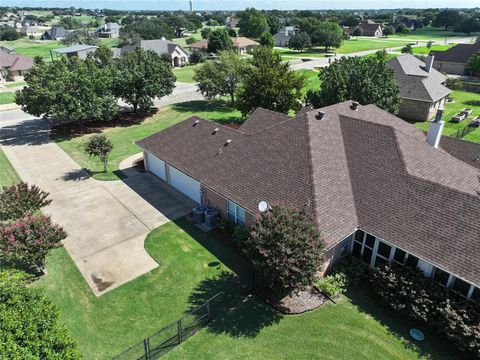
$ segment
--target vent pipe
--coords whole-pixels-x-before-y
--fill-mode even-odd
[[[316,115],[315,118],[318,120],[322,120],[324,117],[325,113],[323,111],[319,111]]]
[[[429,128],[426,140],[426,142],[432,146],[436,149],[438,148],[440,143],[445,122],[441,120],[443,114],[443,110],[439,109],[437,112],[435,119],[431,122]]]
[[[431,70],[433,66],[434,56],[435,55],[430,55],[426,57],[425,62],[425,71],[429,73],[430,73]]]
[[[224,145],[224,146],[228,146],[232,141],[233,140],[230,139],[226,140],[225,144]]]
[[[358,110],[359,102],[355,101],[353,101],[351,107],[351,108],[353,111],[357,111]]]
[[[194,127],[198,125],[199,124],[199,120],[195,120],[193,125]]]
[[[212,135],[215,135],[219,130],[219,128],[215,128],[212,133]]]

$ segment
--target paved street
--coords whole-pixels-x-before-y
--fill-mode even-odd
[[[144,239],[151,230],[173,219],[186,215],[192,209],[193,202],[149,173],[137,174],[122,181],[98,181],[89,177],[87,173],[54,143],[49,138],[49,125],[46,121],[34,118],[18,110],[0,112],[0,145],[7,156],[23,180],[36,185],[49,192],[54,202],[43,211],[65,228],[69,235],[65,241],[65,247],[94,293],[98,296],[152,270],[159,265],[144,250]]]

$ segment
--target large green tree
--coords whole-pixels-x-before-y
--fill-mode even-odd
[[[312,45],[310,36],[306,33],[302,32],[298,32],[293,35],[290,38],[288,42],[288,47],[294,50],[300,51],[302,52],[303,50],[307,48],[311,48]]]
[[[0,358],[5,359],[59,359],[70,360],[79,359],[77,346],[61,323],[59,310],[45,295],[41,288],[30,285],[30,277],[21,272],[10,270],[2,270],[0,276]]]
[[[381,54],[374,57],[365,58],[357,57],[344,57],[335,61],[328,67],[323,69],[319,76],[322,83],[320,90],[312,90],[307,93],[307,103],[313,107],[318,108],[334,104],[348,100],[354,100],[364,105],[373,104],[393,114],[398,113],[400,101],[399,88],[394,78],[393,70],[388,67],[384,57]]]
[[[274,40],[272,34],[269,32],[264,32],[261,36],[259,42],[261,46],[265,46],[271,48],[275,47],[274,46]]]
[[[248,8],[239,14],[239,32],[241,36],[243,36],[255,38],[259,38],[263,32],[270,30],[267,18],[264,14],[254,8]]]
[[[134,51],[124,54],[119,60],[117,64],[118,76],[115,82],[115,94],[129,104],[132,105],[135,112],[148,112],[151,108],[155,97],[162,97],[171,94],[175,86],[175,78],[170,64],[164,61],[153,51],[146,51],[140,48]]]
[[[258,107],[261,107],[275,111],[287,113],[291,110],[299,110],[301,107],[302,89],[305,81],[304,77],[290,69],[288,63],[283,62],[280,54],[267,47],[260,46],[253,50],[250,65],[245,73],[244,81],[239,93],[236,106],[244,115],[249,114]]]
[[[442,27],[446,30],[449,28],[453,28],[461,23],[463,19],[463,16],[456,10],[443,10],[438,13],[433,21],[432,25],[435,27]]]
[[[327,52],[331,46],[336,48],[340,47],[343,41],[343,30],[337,23],[331,22],[321,22],[311,37],[313,45],[317,45],[324,46]]]
[[[465,34],[469,35],[473,32],[477,32],[480,31],[480,20],[476,19],[472,17],[467,17],[460,23],[456,26],[455,25],[454,32],[466,33]]]
[[[475,76],[480,76],[480,51],[478,51],[468,59],[465,70],[467,74],[469,74]]]
[[[219,28],[211,31],[208,37],[208,47],[207,51],[210,53],[216,53],[221,51],[230,50],[233,48],[233,43],[229,35],[227,30],[223,28]]]
[[[195,74],[194,78],[197,83],[198,90],[207,98],[211,99],[218,96],[229,96],[231,105],[235,104],[235,96],[241,83],[248,64],[245,59],[233,51],[222,51],[216,60],[206,62],[195,69]]]
[[[37,64],[25,75],[26,87],[16,93],[16,103],[20,105],[24,111],[32,115],[50,117],[64,121],[71,121],[82,122],[86,120],[108,120],[114,117],[118,111],[117,101],[112,92],[112,86],[115,80],[112,76],[110,71],[104,67],[99,66],[97,60],[92,56],[84,60],[73,57],[69,59],[64,58],[50,63]]]
[[[257,276],[257,280],[263,283],[275,291],[282,293],[304,288],[312,284],[318,271],[321,270],[323,244],[313,216],[304,210],[300,210],[283,206],[273,206],[271,210],[263,214],[256,222],[249,237],[244,244],[245,252],[252,263]]]
[[[142,17],[140,18],[134,18],[131,23],[128,24],[123,27],[120,32],[123,39],[128,42],[128,39],[134,39],[139,38],[147,40],[155,39],[159,39],[163,37],[170,39],[175,38],[175,31],[172,26],[167,23],[165,19],[155,18],[148,18]]]

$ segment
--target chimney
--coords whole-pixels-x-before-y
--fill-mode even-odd
[[[425,71],[429,73],[430,73],[431,69],[433,65],[434,57],[434,55],[428,55],[425,60]]]
[[[359,102],[355,101],[353,101],[351,107],[351,108],[353,111],[357,111],[359,104]]]
[[[438,148],[442,135],[443,130],[445,123],[445,122],[441,120],[442,114],[443,114],[443,110],[439,109],[437,112],[435,119],[431,122],[429,128],[426,140],[426,142],[432,146],[436,149]]]

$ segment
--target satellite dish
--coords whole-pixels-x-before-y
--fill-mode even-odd
[[[267,211],[269,208],[269,206],[267,202],[265,201],[260,201],[258,205],[258,210],[263,213]]]

